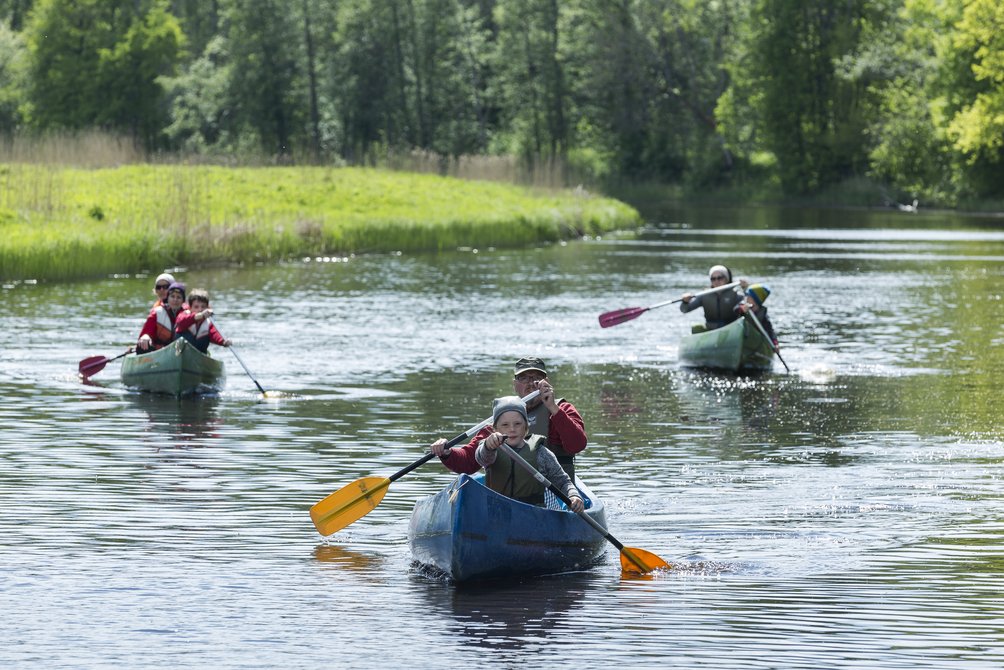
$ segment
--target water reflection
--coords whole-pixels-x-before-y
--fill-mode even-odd
[[[143,432],[164,434],[173,438],[172,445],[181,448],[191,447],[219,437],[223,422],[219,414],[222,401],[220,397],[215,395],[187,396],[179,398],[149,393],[130,393],[126,395],[130,404],[139,409],[147,416],[142,428]]]
[[[1000,318],[1004,249],[1001,234],[968,237],[950,220],[939,235],[889,234],[845,211],[836,231],[776,220],[798,212],[749,210],[673,216],[690,227],[653,227],[633,236],[519,250],[361,257],[340,264],[294,263],[211,269],[185,279],[212,287],[251,371],[269,392],[267,402],[236,366],[223,396],[178,399],[124,391],[114,362],[87,386],[75,377],[79,359],[123,350],[148,307],[149,277],[5,288],[4,328],[0,330],[0,522],[4,635],[22,646],[0,646],[0,666],[83,667],[136,657],[156,667],[283,665],[356,667],[402,649],[413,667],[485,666],[488,651],[497,665],[598,665],[767,668],[872,667],[1001,667],[1004,661],[998,591],[1002,559],[1000,373],[1004,360]],[[439,490],[452,476],[434,462],[397,481],[378,509],[337,536],[338,544],[319,544],[306,511],[319,498],[363,475],[388,475],[419,457],[434,436],[451,437],[487,415],[491,399],[510,387],[507,365],[531,348],[554,367],[559,390],[584,416],[590,441],[578,467],[607,508],[612,533],[623,543],[656,552],[675,567],[650,579],[620,579],[615,555],[586,573],[461,589],[408,570],[407,519],[415,500]],[[792,375],[779,369],[753,379],[681,369],[675,347],[690,325],[679,313],[664,309],[615,328],[599,328],[596,314],[616,307],[653,304],[699,287],[716,261],[772,286],[772,313]],[[540,328],[518,334],[498,324],[523,319],[529,309]],[[75,319],[81,298],[109,318],[98,322]],[[309,332],[309,350],[288,346]],[[736,234],[763,225],[763,235]]]
[[[382,556],[363,552],[335,544],[321,544],[316,547],[313,553],[314,559],[320,563],[329,564],[334,568],[343,569],[366,574],[375,574],[384,569],[386,561]]]
[[[569,625],[577,626],[582,624],[578,613],[589,592],[608,587],[609,579],[598,572],[589,571],[534,578],[518,581],[489,582],[458,586],[443,582],[432,582],[418,571],[413,578],[423,583],[415,585],[433,614],[430,620],[445,618],[452,621],[449,627],[467,646],[495,651],[515,651],[537,647]]]

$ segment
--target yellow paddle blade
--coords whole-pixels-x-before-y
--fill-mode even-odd
[[[369,477],[359,479],[326,497],[311,507],[310,516],[319,533],[323,535],[329,535],[349,525],[374,509],[383,498],[391,482],[390,478]]]
[[[640,548],[624,547],[621,552],[620,559],[622,571],[638,574],[645,574],[653,571],[657,569],[670,569],[671,567],[665,560],[652,553]]]

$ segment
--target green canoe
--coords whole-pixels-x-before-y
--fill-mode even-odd
[[[692,334],[684,337],[679,344],[678,359],[684,366],[720,369],[733,372],[748,371],[762,371],[771,369],[774,352],[771,344],[748,319],[755,317],[747,316],[717,329]]]
[[[137,353],[126,356],[121,367],[122,381],[126,386],[143,390],[180,396],[195,393],[202,393],[218,391],[222,388],[225,378],[224,366],[222,362],[200,351],[182,338],[159,350],[148,353]]]

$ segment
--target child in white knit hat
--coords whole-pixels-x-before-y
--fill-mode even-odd
[[[498,448],[503,441],[528,462],[549,481],[569,498],[572,511],[579,512],[584,511],[584,503],[573,483],[546,445],[546,440],[543,436],[530,434],[525,403],[517,396],[504,396],[493,401],[493,424],[495,431],[480,442],[475,453],[476,460],[486,470],[486,483],[492,490],[525,503],[543,505],[545,487],[504,452]]]

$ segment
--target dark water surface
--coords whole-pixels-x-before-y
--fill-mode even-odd
[[[188,284],[211,289],[218,325],[271,396],[264,400],[228,352],[228,386],[219,397],[175,400],[124,391],[114,361],[87,386],[75,376],[80,358],[124,352],[149,305],[151,278],[127,277],[59,285],[19,283],[4,285],[0,349],[0,667],[437,667],[450,666],[804,668],[1000,668],[1004,662],[1001,371],[1004,360],[1004,220],[891,213],[707,209],[650,213],[651,226],[638,234],[527,250],[360,257],[179,273]],[[648,579],[623,579],[612,547],[604,564],[584,572],[490,587],[459,588],[428,577],[411,562],[405,534],[413,501],[446,485],[451,477],[434,462],[393,483],[378,509],[325,542],[316,534],[306,511],[318,499],[361,476],[387,476],[420,457],[432,438],[455,434],[489,414],[491,397],[509,391],[510,363],[530,351],[546,357],[556,386],[585,416],[591,441],[579,471],[606,503],[612,532],[621,542],[660,554],[677,568]],[[708,267],[720,261],[773,289],[768,304],[789,367],[753,379],[686,370],[676,363],[676,342],[698,318],[668,306],[611,329],[598,328],[597,314],[619,307],[646,306],[704,287]]]

